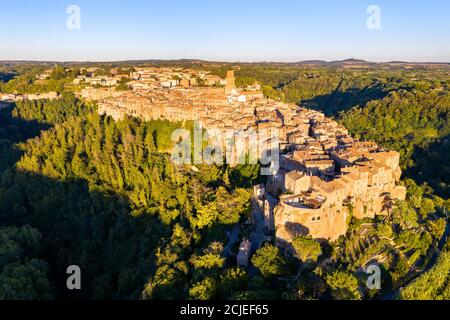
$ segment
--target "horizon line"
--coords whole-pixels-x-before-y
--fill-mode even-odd
[[[362,63],[379,64],[439,64],[446,65],[450,64],[450,61],[416,61],[400,60],[378,61],[373,61],[360,58],[352,58],[328,60],[320,59],[311,59],[291,61],[269,60],[257,60],[253,61],[247,60],[212,60],[197,58],[140,58],[138,59],[110,60],[64,60],[55,59],[57,60],[27,59],[0,59],[0,63],[81,63],[113,63],[136,62],[146,62],[150,61],[161,62],[177,62],[184,61],[212,63],[246,64],[266,64],[270,63],[283,64],[293,64],[304,63],[317,64],[324,63],[328,64],[335,63],[354,62],[364,64]]]

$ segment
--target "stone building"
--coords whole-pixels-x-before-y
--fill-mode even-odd
[[[251,247],[251,243],[249,240],[246,240],[242,241],[239,247],[239,251],[237,257],[237,265],[241,267],[248,268],[250,260]]]
[[[381,151],[368,154],[366,159],[355,163],[351,166],[341,169],[340,173],[331,178],[323,179],[320,175],[308,173],[307,169],[300,171],[296,170],[284,174],[284,185],[280,188],[285,192],[281,195],[279,204],[275,209],[275,215],[276,235],[279,243],[288,243],[299,235],[309,235],[314,238],[334,241],[346,233],[349,220],[352,216],[358,219],[372,218],[380,214],[387,214],[389,209],[389,202],[393,199],[404,200],[406,195],[406,189],[398,184],[401,173],[399,166],[399,153],[391,151]]]
[[[399,185],[401,170],[399,166],[400,156],[398,152],[384,150],[375,143],[353,139],[345,127],[320,112],[264,98],[259,91],[238,92],[233,71],[228,71],[226,88],[211,88],[189,87],[185,81],[181,87],[163,88],[160,84],[176,75],[182,79],[189,79],[192,73],[168,69],[140,69],[136,78],[136,83],[151,83],[150,89],[130,92],[119,92],[107,89],[84,89],[82,95],[87,99],[98,101],[99,113],[109,115],[118,121],[125,116],[141,117],[146,120],[161,119],[172,121],[199,120],[205,129],[234,130],[236,138],[249,129],[259,132],[277,129],[281,153],[278,173],[270,177],[266,186],[255,187],[254,205],[262,213],[267,234],[275,234],[278,243],[288,245],[297,235],[309,235],[314,238],[333,241],[346,233],[349,221],[353,218],[359,219],[370,218],[388,213],[395,199],[405,200],[406,189]],[[208,73],[196,72],[199,77],[207,78]],[[209,80],[218,80],[216,76]],[[245,95],[245,99],[238,98]]]
[[[227,72],[226,84],[225,89],[225,94],[228,95],[233,95],[237,93],[237,90],[235,82],[234,71],[231,70]]]

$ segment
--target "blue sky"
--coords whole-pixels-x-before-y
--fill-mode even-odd
[[[230,61],[296,61],[314,59],[333,60],[351,58],[359,58],[375,61],[405,60],[412,61],[439,61],[450,62],[450,0],[320,0],[311,1],[297,0],[190,0],[158,0],[97,1],[74,0],[70,1],[50,0],[0,0],[0,60],[12,59],[41,60],[86,60],[95,61],[141,59],[168,59],[191,58]],[[367,7],[372,4],[381,7],[381,30],[369,30],[365,24],[369,16],[366,12]],[[81,30],[70,30],[65,26],[69,15],[65,11],[72,4],[78,5],[81,10]]]

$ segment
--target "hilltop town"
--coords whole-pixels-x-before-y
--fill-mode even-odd
[[[305,314],[303,301],[358,300],[450,300],[450,45],[445,40],[450,32],[445,1],[430,0],[396,7],[385,1],[375,3],[319,1],[206,2],[110,1],[97,5],[87,1],[68,3],[48,1],[4,1],[3,49],[0,54],[0,300],[107,300],[151,300],[169,318],[189,316],[256,318],[290,311]],[[157,301],[179,301],[169,308]],[[335,318],[337,307],[329,308]],[[291,301],[279,305],[270,301]]]
[[[369,266],[382,265],[394,281],[387,289],[403,287],[417,271],[425,270],[442,248],[448,233],[444,218],[448,209],[448,201],[431,194],[427,185],[419,186],[409,178],[415,169],[419,178],[434,175],[430,168],[445,162],[446,150],[420,154],[419,143],[440,132],[444,148],[446,143],[446,82],[429,80],[445,76],[445,71],[431,70],[426,74],[402,70],[389,72],[389,76],[369,70],[340,70],[317,68],[204,64],[131,64],[127,62],[113,65],[95,64],[23,67],[4,72],[0,96],[2,159],[0,166],[6,170],[0,185],[5,217],[19,217],[30,208],[29,215],[43,217],[37,227],[54,229],[55,240],[45,249],[64,248],[57,257],[73,250],[59,234],[88,239],[89,264],[98,260],[113,244],[116,260],[112,265],[121,265],[124,248],[134,256],[114,277],[125,277],[136,272],[133,266],[143,263],[141,279],[123,292],[139,287],[144,298],[193,297],[204,282],[186,283],[204,272],[205,262],[213,261],[215,280],[222,287],[222,274],[236,273],[250,277],[241,290],[253,290],[254,279],[270,279],[263,287],[291,293],[296,297],[328,298],[328,292],[308,283],[333,286],[332,277],[365,277]],[[173,272],[177,275],[173,280],[173,290],[165,291],[162,277]],[[443,179],[431,185],[445,190]],[[20,145],[21,155],[15,141],[22,142],[23,137],[33,137]],[[272,288],[271,283],[285,283],[281,289]],[[207,297],[232,297],[218,292]],[[147,260],[156,266],[149,273]],[[193,271],[185,275],[184,266],[189,266]],[[113,270],[105,259],[104,270]],[[195,139],[183,145],[185,137]],[[73,261],[82,261],[76,252]],[[361,294],[368,295],[368,291],[360,287]],[[254,297],[265,297],[263,290]],[[439,175],[445,177],[445,165]],[[301,272],[313,267],[315,272]],[[19,198],[17,189],[26,196]],[[399,84],[396,75],[404,79]]]
[[[86,87],[80,93],[84,99],[98,102],[98,112],[119,120],[127,116],[139,117],[145,120],[198,121],[207,129],[232,130],[237,133],[252,129],[257,131],[269,128],[278,130],[281,154],[278,173],[268,178],[267,185],[255,185],[253,199],[254,213],[263,216],[265,235],[276,237],[279,246],[288,248],[291,241],[298,235],[311,236],[316,239],[334,241],[346,233],[350,218],[373,218],[377,215],[388,215],[394,200],[405,200],[406,189],[399,185],[401,173],[399,165],[399,153],[382,149],[376,143],[353,139],[346,128],[319,112],[265,98],[258,83],[237,89],[233,71],[228,71],[226,80],[203,71],[165,68],[142,68],[135,69],[131,76],[132,80],[127,83],[130,90],[118,91],[109,85],[118,81],[109,79],[98,79],[106,88]],[[243,242],[241,251],[248,252],[250,244]],[[198,81],[204,83],[200,88]]]

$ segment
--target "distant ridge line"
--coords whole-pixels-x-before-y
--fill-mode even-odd
[[[450,66],[450,62],[414,62],[402,61],[374,62],[361,59],[350,58],[349,59],[329,61],[321,60],[306,60],[294,62],[261,61],[260,62],[238,61],[217,61],[197,59],[136,59],[128,60],[106,61],[91,61],[87,60],[83,61],[73,61],[29,60],[0,60],[0,64],[17,64],[62,65],[95,64],[166,64],[175,63],[198,64],[239,64],[256,65],[260,64],[275,65],[306,65],[329,66],[342,66],[356,65],[378,66],[388,65],[430,66]]]

